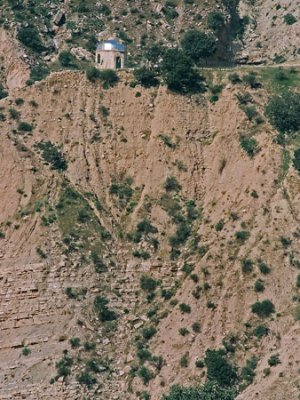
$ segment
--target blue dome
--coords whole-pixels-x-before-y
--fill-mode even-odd
[[[115,50],[121,52],[125,52],[126,48],[126,46],[122,44],[116,39],[108,39],[110,40],[105,40],[101,42],[99,42],[97,46],[97,50],[108,50],[106,51]]]

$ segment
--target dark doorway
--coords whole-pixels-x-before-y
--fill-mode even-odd
[[[98,54],[97,57],[97,63],[100,64],[100,54]]]
[[[121,57],[116,57],[116,69],[120,69],[121,67]]]

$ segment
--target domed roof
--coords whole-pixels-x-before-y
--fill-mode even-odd
[[[107,50],[105,51],[113,50],[121,52],[125,52],[126,48],[126,46],[125,45],[120,43],[117,39],[107,39],[109,40],[104,40],[98,43],[97,48],[97,50]]]

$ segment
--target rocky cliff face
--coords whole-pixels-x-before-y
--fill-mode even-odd
[[[54,73],[46,80],[29,87],[21,87],[1,102],[3,119],[0,123],[1,202],[0,207],[1,238],[0,242],[1,268],[0,398],[47,398],[75,399],[90,396],[103,399],[136,399],[145,389],[156,400],[174,383],[189,384],[205,381],[205,373],[195,366],[195,361],[203,359],[207,349],[231,343],[235,350],[229,358],[241,368],[253,354],[259,358],[253,383],[239,395],[238,399],[296,399],[299,356],[298,324],[295,320],[298,292],[295,285],[299,258],[299,175],[286,165],[286,155],[273,140],[275,134],[267,122],[256,125],[249,121],[236,100],[235,94],[246,89],[241,85],[235,86],[229,83],[226,71],[209,75],[216,82],[223,82],[224,88],[217,104],[210,103],[207,95],[188,98],[169,93],[162,87],[148,90],[130,86],[131,75],[123,72],[119,85],[107,90],[87,81],[84,74],[79,72]],[[251,304],[266,299],[272,300],[276,311],[272,318],[260,319],[251,312]],[[240,146],[240,138],[245,134],[257,140],[257,153],[250,159]],[[262,114],[267,95],[266,88],[251,91],[257,110]],[[54,148],[63,155],[67,163],[67,170],[55,170]],[[277,353],[280,361],[267,377],[268,359]],[[252,331],[264,324],[267,334],[257,338]],[[96,307],[95,299],[98,295],[109,301],[108,305]],[[117,314],[117,319],[103,315],[103,306]],[[256,280],[263,281],[264,291],[254,291]],[[49,141],[54,145],[43,153],[41,144]],[[140,344],[152,357],[138,353]],[[19,122],[27,122],[32,127],[26,130]],[[139,280],[148,277],[144,286]],[[184,355],[188,369],[181,361]],[[13,119],[12,108],[18,112]]]

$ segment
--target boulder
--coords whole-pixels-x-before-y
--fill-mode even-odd
[[[94,59],[94,57],[92,53],[81,47],[75,47],[70,50],[72,51],[70,51],[73,56],[78,59],[81,60],[93,61]]]

